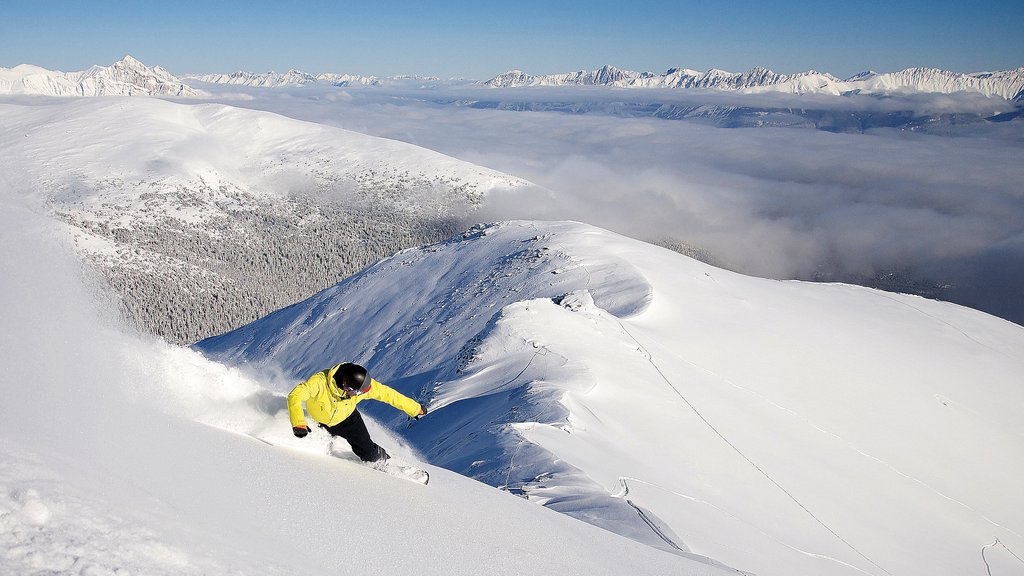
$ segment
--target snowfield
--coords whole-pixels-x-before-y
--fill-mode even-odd
[[[575,221],[518,220],[481,224],[434,244],[485,202],[542,204],[560,194],[509,175],[402,142],[233,106],[121,97],[85,99],[14,95],[0,101],[0,414],[0,575],[195,574],[499,574],[851,576],[1021,574],[1024,563],[1024,327],[954,304],[849,285],[769,280],[730,272],[659,247]],[[305,439],[293,438],[283,399],[298,380],[346,359],[364,364],[372,376],[423,402],[430,412],[417,422],[381,403],[360,404],[374,438],[397,457],[431,472],[429,487],[370,470],[318,428]],[[181,341],[219,322],[236,326],[249,323],[186,348],[125,325],[145,316]],[[0,92],[17,76],[50,86],[46,70],[0,70]],[[1012,220],[1012,203],[993,203],[987,214]],[[727,156],[728,145],[702,145],[706,154]],[[291,94],[257,103],[288,108]],[[756,253],[767,260],[784,251],[767,244]],[[512,144],[519,120],[502,120]],[[585,183],[614,179],[611,167]]]
[[[570,519],[446,471],[430,467],[434,479],[427,488],[326,454],[316,439],[292,447],[274,447],[225,429],[272,419],[263,401],[270,395],[245,373],[209,362],[193,351],[125,333],[115,328],[84,287],[77,263],[53,241],[53,228],[11,196],[5,176],[0,232],[4,252],[0,299],[4,328],[0,335],[0,394],[0,528],[0,575],[189,574],[351,574],[355,575],[432,574],[681,574],[703,576],[734,573],[706,561],[665,553]],[[374,426],[376,437],[391,448],[399,441]]]
[[[425,459],[657,548],[707,557],[755,574],[965,574],[985,569],[980,554],[986,544],[986,562],[1010,571],[1023,568],[1010,551],[1024,550],[1024,454],[1019,406],[1024,399],[1024,328],[956,305],[851,286],[765,280],[722,271],[670,251],[581,224],[522,222],[482,226],[448,242],[402,252],[318,295],[236,331],[197,344],[206,355],[250,369],[280,395],[296,380],[340,360],[363,362],[375,377],[429,403],[430,415],[411,426],[388,408],[365,410],[401,434]],[[273,430],[287,430],[283,411]]]
[[[194,351],[123,333],[94,304],[72,259],[53,242],[52,226],[14,200],[2,217],[3,259],[0,440],[5,466],[0,474],[1,574],[123,574],[286,573],[565,574],[950,574],[1019,572],[1022,537],[1020,381],[1024,328],[963,307],[850,286],[769,281],[722,271],[671,252],[578,223],[517,222],[480,226],[446,242],[402,252],[316,296],[199,347],[237,367],[214,363]],[[304,440],[291,439],[282,397],[298,378],[341,358],[364,362],[374,376],[430,403],[429,416],[413,424],[385,406],[366,406],[375,438],[399,456],[432,471],[427,488],[362,467],[319,431]],[[434,465],[464,473],[564,514],[557,514]]]

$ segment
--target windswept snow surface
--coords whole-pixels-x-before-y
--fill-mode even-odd
[[[582,224],[519,221],[476,228],[447,242],[400,253],[318,295],[233,332],[197,344],[205,354],[262,374],[276,393],[283,393],[297,380],[344,359],[364,363],[375,377],[429,403],[430,414],[413,424],[387,407],[362,406],[380,422],[398,431],[425,459],[657,548],[708,557],[738,569],[764,575],[843,575],[1017,573],[1024,569],[1024,421],[1018,413],[1024,402],[1024,328],[958,305],[852,286],[772,281],[727,272],[653,246]]]
[[[355,575],[602,574],[683,574],[699,576],[733,573],[713,565],[658,551],[513,498],[453,473],[431,468],[434,480],[426,488],[323,453],[326,441],[322,434],[274,448],[237,432],[265,427],[288,434],[282,400],[242,372],[209,362],[193,351],[123,334],[96,311],[73,259],[53,242],[53,230],[11,182],[15,175],[0,172],[0,190],[5,209],[0,215],[0,312],[4,329],[0,333],[0,508],[0,575],[34,575],[351,574]],[[375,436],[397,452],[416,458],[375,426]]]
[[[111,98],[67,100],[25,96],[0,99],[0,118],[6,135],[12,140],[1,147],[4,157],[21,162],[14,167],[44,183],[37,188],[67,202],[95,200],[113,204],[132,198],[143,204],[142,194],[174,185],[189,186],[201,180],[209,188],[231,187],[262,195],[298,193],[344,194],[357,190],[361,179],[396,180],[421,178],[430,182],[448,176],[481,195],[493,188],[524,186],[525,181],[419,147],[316,123],[297,121],[280,115],[217,104],[184,104],[158,99]]]

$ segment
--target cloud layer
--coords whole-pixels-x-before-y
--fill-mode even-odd
[[[770,277],[870,282],[872,278],[898,277],[911,289],[951,299],[1024,323],[1024,294],[1024,240],[1024,122],[988,123],[976,119],[1013,105],[1000,101],[956,95],[917,96],[897,99],[816,97],[798,102],[837,111],[844,105],[859,110],[966,113],[976,120],[958,128],[956,138],[880,128],[864,134],[841,134],[798,128],[726,129],[699,122],[620,117],[599,113],[516,112],[466,107],[482,94],[499,99],[509,97],[495,91],[453,90],[431,94],[359,90],[268,94],[244,104],[413,143],[531,180],[545,188],[524,196],[491,197],[482,218],[576,219],[648,240],[670,238],[707,250],[719,264],[746,273]],[[614,100],[622,91],[560,91],[504,91],[518,99]],[[714,95],[709,105],[794,105],[794,95]],[[676,100],[699,97],[676,94]]]

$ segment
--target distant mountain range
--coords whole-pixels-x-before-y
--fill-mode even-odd
[[[844,80],[827,73],[810,71],[793,74],[781,74],[759,66],[742,74],[715,69],[703,72],[682,68],[673,68],[661,74],[623,70],[610,65],[597,70],[545,75],[533,75],[515,69],[475,84],[499,88],[582,86],[598,86],[623,88],[711,89],[749,93],[769,92],[799,94],[826,94],[830,95],[940,93],[970,92],[1010,100],[1024,100],[1024,67],[1009,71],[965,73],[919,67],[888,73],[864,72]],[[149,67],[129,55],[109,67],[95,66],[81,72],[59,72],[25,64],[10,68],[0,68],[0,94],[37,94],[55,96],[84,96],[133,95],[198,97],[206,94],[188,85],[185,81],[264,88],[276,88],[320,84],[339,86],[377,86],[416,83],[436,84],[443,80],[430,76],[405,76],[381,77],[331,73],[311,74],[301,71],[255,73],[243,71],[226,74],[185,75],[178,79],[159,66]],[[469,85],[473,81],[447,81]]]
[[[13,68],[0,68],[0,94],[27,94],[57,96],[185,96],[190,97],[201,96],[203,93],[187,85],[161,67],[149,67],[129,55],[109,67],[93,66],[86,71],[72,72],[53,71],[27,64],[18,65]]]
[[[189,86],[185,81],[267,88],[293,87],[319,83],[342,87],[351,86],[379,86],[389,84],[416,82],[439,82],[440,78],[429,76],[405,75],[384,78],[334,73],[311,74],[297,70],[280,73],[275,72],[257,73],[242,71],[226,74],[193,74],[176,77],[159,66],[149,67],[130,55],[108,67],[94,66],[85,71],[75,72],[54,71],[28,64],[19,65],[12,68],[0,68],[0,94],[26,94],[56,96],[169,96],[202,97],[207,93]]]
[[[265,73],[257,73],[242,71],[226,74],[185,75],[186,80],[210,83],[273,88],[292,86],[299,86],[318,83],[327,83],[337,86],[362,85],[378,86],[382,84],[381,79],[374,76],[360,76],[345,74],[324,73],[315,76],[311,74],[297,70],[291,70],[286,73],[269,72]]]
[[[531,75],[518,70],[510,71],[481,83],[486,86],[508,88],[538,86],[603,86],[625,88],[696,88],[730,90],[752,93],[760,92],[811,93],[842,95],[861,93],[876,94],[924,92],[929,93],[975,92],[1019,101],[1024,95],[1024,67],[1009,71],[964,74],[931,68],[913,68],[891,73],[864,72],[844,80],[827,73],[809,71],[790,75],[777,73],[760,66],[742,74],[715,69],[704,72],[674,67],[663,74],[622,70],[608,65],[598,70],[546,75]]]
[[[428,83],[437,83],[442,79],[432,76],[406,75],[384,77],[355,75],[336,73],[323,73],[315,75],[294,69],[284,73],[271,72],[259,73],[241,71],[225,74],[185,75],[184,79],[199,82],[256,87],[278,88],[316,84],[327,84],[340,87],[355,86],[380,86],[413,82]]]

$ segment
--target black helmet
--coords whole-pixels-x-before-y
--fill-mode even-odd
[[[337,386],[341,389],[352,394],[359,394],[366,393],[370,388],[371,380],[368,376],[365,368],[359,365],[350,363],[345,363],[338,368],[334,375],[334,379]]]

